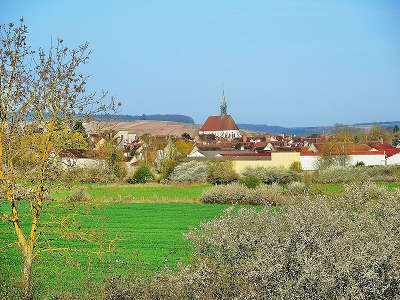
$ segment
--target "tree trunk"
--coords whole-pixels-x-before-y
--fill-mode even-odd
[[[32,254],[28,249],[24,254],[24,264],[22,276],[23,290],[24,296],[24,300],[32,300],[33,298],[31,281],[32,279],[32,263],[33,259]]]

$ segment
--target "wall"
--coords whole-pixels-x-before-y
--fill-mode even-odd
[[[276,167],[289,168],[292,163],[297,161],[298,163],[300,160],[300,152],[271,152],[271,160],[234,160],[233,163],[234,170],[239,174],[247,167],[255,168],[256,167]]]
[[[387,158],[387,165],[400,165],[400,153],[398,153],[396,154],[391,156]]]
[[[358,162],[364,162],[365,166],[380,165],[385,165],[385,154],[367,154],[363,155],[349,155],[349,165],[354,165]],[[301,169],[304,171],[309,171],[316,170],[319,157],[321,157],[318,155],[303,155],[300,157]]]
[[[375,155],[349,155],[349,165],[354,165],[358,162],[365,162],[363,163],[367,166],[381,165],[385,165],[385,154],[377,154]]]
[[[317,166],[318,160],[320,156],[313,155],[309,155],[303,156],[303,154],[300,158],[301,169],[304,171],[313,171],[317,169]]]
[[[61,160],[62,166],[64,169],[71,168],[94,168],[99,166],[100,165],[105,163],[105,160],[101,159],[81,158],[71,158],[63,157]]]

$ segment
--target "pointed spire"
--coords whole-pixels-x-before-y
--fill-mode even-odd
[[[227,106],[226,99],[224,93],[224,89],[222,92],[222,100],[220,105],[221,117],[222,118],[226,116],[227,114]]]

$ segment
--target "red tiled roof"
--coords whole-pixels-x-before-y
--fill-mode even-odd
[[[304,146],[302,148],[301,146],[301,151],[302,153],[307,152],[308,152],[308,147]]]
[[[344,143],[329,144],[325,143],[315,143],[313,144],[319,152],[325,152],[329,150],[329,152],[336,153],[341,153],[345,147],[346,152],[370,151],[371,147],[365,144]]]
[[[393,148],[389,149],[385,149],[384,151],[386,155],[386,158],[390,157],[396,154],[400,153],[400,149],[398,148]]]
[[[233,119],[230,115],[227,115],[223,117],[219,116],[209,116],[206,121],[200,129],[200,131],[213,131],[234,130],[239,130],[236,124]]]
[[[382,142],[384,143],[378,142],[366,142],[367,145],[378,150],[391,149],[393,148],[391,144],[387,142]]]

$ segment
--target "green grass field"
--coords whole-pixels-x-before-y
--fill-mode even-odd
[[[100,220],[99,225],[94,224],[91,217],[80,216],[82,230],[95,226],[101,226],[100,230],[105,232],[104,239],[120,236],[115,252],[111,255],[107,254],[100,257],[94,254],[74,252],[63,252],[63,256],[56,252],[49,252],[39,256],[34,267],[35,273],[35,286],[39,286],[42,282],[46,282],[45,289],[45,294],[49,295],[52,291],[64,291],[72,288],[80,289],[79,293],[87,293],[87,282],[101,284],[102,279],[112,276],[125,275],[130,272],[137,271],[151,272],[163,267],[174,267],[180,258],[187,259],[187,241],[183,239],[182,233],[187,232],[190,227],[197,226],[203,221],[209,220],[221,214],[228,205],[205,205],[193,203],[130,203],[116,202],[91,208],[91,215],[95,217],[94,220]],[[3,280],[3,285],[18,279],[22,266],[22,262],[19,251],[14,246],[0,250],[0,292]],[[83,242],[75,241],[60,241],[52,244],[53,247],[68,247],[75,249],[93,251],[99,249]],[[15,240],[14,233],[6,224],[0,222],[0,249]],[[76,209],[69,203],[67,208],[50,210],[56,214],[67,214],[70,208]],[[45,214],[42,219],[46,220]]]
[[[187,261],[190,251],[187,242],[181,235],[192,227],[199,226],[200,222],[207,221],[221,214],[230,205],[216,205],[196,203],[204,190],[212,185],[189,185],[181,186],[149,185],[112,185],[84,185],[93,199],[107,201],[96,201],[96,204],[78,204],[62,202],[53,202],[52,205],[62,205],[61,209],[57,207],[45,211],[42,218],[43,223],[49,219],[49,214],[60,216],[77,213],[80,230],[84,231],[96,227],[102,237],[94,242],[105,246],[108,239],[119,237],[115,250],[112,254],[99,255],[86,253],[90,251],[98,251],[98,245],[80,240],[63,240],[51,242],[51,247],[68,247],[82,252],[47,252],[39,256],[34,266],[35,277],[34,286],[43,286],[45,296],[66,290],[83,295],[92,292],[96,283],[101,287],[102,279],[120,275],[126,275],[132,272],[153,272],[160,268],[166,267],[171,268],[175,267],[179,259]],[[15,240],[15,234],[8,224],[0,221],[0,299],[2,290],[12,282],[17,286],[22,266],[22,262],[19,251],[14,246],[6,247]],[[340,192],[342,185],[316,185],[313,187],[326,193]],[[60,200],[67,198],[71,189],[64,188],[56,191],[51,196]],[[384,183],[390,189],[400,188],[400,183]],[[90,215],[80,214],[79,210],[90,211]],[[27,207],[21,202],[21,209],[26,211]],[[30,221],[25,219],[23,225]],[[8,207],[3,203],[4,210]]]
[[[165,200],[170,201],[189,201],[194,202],[198,200],[204,190],[209,188],[212,186],[207,184],[199,185],[170,185],[150,184],[142,185],[120,184],[96,185],[90,184],[92,185],[82,185],[93,199],[100,200],[111,200],[143,202],[157,202]],[[71,194],[71,188],[65,188],[61,187],[61,188],[51,193],[51,196],[56,199],[65,199]]]

